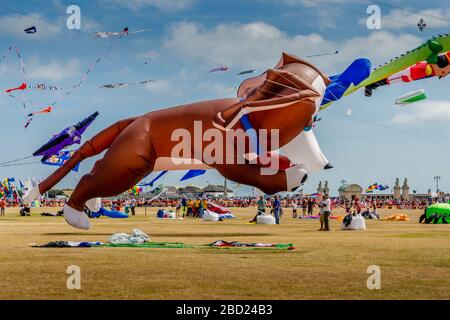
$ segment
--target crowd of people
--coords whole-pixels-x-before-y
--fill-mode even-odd
[[[376,208],[397,209],[424,209],[429,205],[436,202],[447,202],[448,199],[413,199],[408,201],[404,200],[386,200],[368,199],[360,200],[356,198],[351,200],[336,198],[330,198],[332,206],[336,208],[345,208],[349,206],[357,206],[363,208],[376,206]],[[102,203],[105,207],[116,208],[122,208],[129,207],[131,211],[137,207],[151,206],[152,207],[176,207],[183,198],[194,201],[202,199],[202,197],[195,196],[179,198],[169,198],[147,199],[143,197],[130,195],[130,197],[113,199],[103,199]],[[287,196],[283,197],[279,196],[278,199],[282,208],[292,207],[295,212],[299,213],[300,210],[309,215],[313,214],[312,209],[317,208],[320,201],[316,198],[297,196]],[[210,199],[223,207],[248,207],[257,206],[258,197],[245,196],[247,197],[236,197],[225,199],[221,197]],[[36,206],[51,207],[62,207],[67,203],[65,199],[42,198]],[[20,198],[14,199],[1,198],[4,207],[21,207],[23,204]],[[267,207],[272,207],[275,197],[265,197]]]
[[[177,217],[183,217],[202,218],[204,211],[208,206],[208,200],[224,207],[257,207],[256,215],[250,222],[255,223],[258,215],[269,213],[275,217],[275,224],[279,224],[283,213],[291,209],[293,218],[320,217],[320,230],[329,231],[329,219],[332,211],[337,208],[344,208],[347,215],[353,215],[360,214],[365,217],[379,217],[377,210],[381,208],[386,209],[424,209],[429,205],[438,201],[444,201],[448,199],[431,199],[393,200],[365,199],[361,200],[356,197],[349,199],[331,198],[325,194],[320,197],[286,196],[236,197],[226,199],[222,198],[184,197],[171,199],[167,198],[147,199],[143,197],[130,195],[129,197],[102,200],[103,207],[118,211],[124,211],[128,214],[135,215],[137,207],[159,207],[174,208]],[[29,206],[23,203],[20,198],[16,199],[10,199],[0,198],[0,216],[4,216],[6,207],[18,207],[27,209],[23,215],[29,214]],[[64,207],[66,199],[58,199],[44,198],[39,201],[36,206],[47,207]]]

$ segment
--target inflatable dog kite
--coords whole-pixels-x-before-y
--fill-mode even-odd
[[[242,184],[254,186],[269,194],[294,190],[304,183],[310,173],[330,167],[328,161],[322,153],[313,132],[304,130],[312,125],[313,119],[320,107],[329,78],[312,65],[294,56],[283,53],[281,60],[274,69],[267,70],[264,74],[244,81],[238,91],[238,98],[222,99],[198,102],[153,112],[120,121],[105,129],[83,144],[66,163],[26,195],[24,200],[28,202],[46,192],[55,185],[81,161],[107,150],[103,158],[96,162],[91,172],[81,178],[64,209],[65,220],[72,226],[83,229],[90,229],[89,218],[83,213],[85,206],[94,213],[100,210],[100,197],[115,196],[129,189],[153,171],[197,169],[216,169],[226,178]],[[252,151],[250,147],[252,137],[246,134],[244,148],[226,138],[228,133],[248,128],[248,123],[255,130],[267,129],[267,145],[264,151]],[[269,161],[280,162],[276,172],[266,175],[261,173]],[[202,156],[206,153],[212,154],[215,162],[206,162]],[[216,146],[221,144],[224,148],[211,150],[212,140]],[[277,143],[273,143],[275,136],[273,129],[278,129]],[[189,146],[184,148],[186,141],[179,142],[185,135]],[[283,155],[278,154],[278,150],[282,150]],[[242,124],[245,117],[247,125]],[[197,137],[203,137],[200,142]]]

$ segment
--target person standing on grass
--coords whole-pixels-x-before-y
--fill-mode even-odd
[[[313,215],[314,202],[313,199],[309,198],[307,203],[308,215],[311,216]]]
[[[193,210],[194,204],[192,199],[189,199],[187,205],[188,205],[187,210],[187,216],[192,217],[193,217]]]
[[[176,216],[178,219],[180,215],[181,205],[181,200],[178,200],[176,204],[176,210],[175,214],[176,212]]]
[[[277,224],[279,224],[280,220],[281,202],[279,200],[277,195],[274,196],[273,207],[273,212],[275,217],[276,223]]]
[[[184,218],[187,212],[187,201],[185,197],[183,197],[181,201],[182,213],[183,213],[182,217]]]
[[[298,201],[294,200],[292,205],[293,213],[293,218],[297,218],[297,206],[298,208],[297,202]]]
[[[303,218],[307,217],[306,216],[306,214],[308,206],[308,201],[305,199],[304,198],[302,202],[301,206],[302,204],[302,208]]]
[[[5,211],[6,203],[4,199],[2,197],[0,200],[0,216],[5,216]]]
[[[131,213],[134,217],[135,213],[136,203],[136,199],[133,197],[130,202],[130,207]]]
[[[318,231],[330,231],[330,225],[329,221],[331,213],[331,201],[326,193],[325,195],[324,193],[322,202],[320,204],[320,219],[321,227]]]
[[[200,211],[200,199],[198,198],[197,197],[194,203],[194,218],[198,218],[199,214],[200,214],[199,209]]]

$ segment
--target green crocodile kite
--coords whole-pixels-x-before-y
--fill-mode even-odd
[[[366,96],[370,96],[373,89],[375,89],[380,86],[390,84],[389,77],[412,67],[416,69],[412,76],[406,74],[404,79],[400,74],[399,81],[408,82],[434,76],[442,77],[450,73],[450,57],[447,53],[450,49],[450,34],[445,34],[434,37],[415,49],[393,59],[386,63],[375,68],[367,78],[356,86],[352,84],[345,92],[344,96],[348,95],[362,88],[366,88]],[[320,106],[322,110],[330,106],[332,102]]]

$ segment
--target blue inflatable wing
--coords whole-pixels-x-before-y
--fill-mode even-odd
[[[202,175],[207,171],[205,170],[189,170],[181,179],[180,181],[184,181],[198,176]]]
[[[98,213],[99,213],[104,216],[112,218],[128,218],[128,215],[122,212],[114,210],[107,210],[102,207]]]
[[[144,183],[138,184],[139,187],[148,186],[153,186],[155,182],[165,175],[168,171],[161,171],[159,175],[154,178],[153,180],[148,183]]]
[[[327,86],[321,106],[341,99],[344,94],[347,90],[352,84],[356,86],[370,76],[371,70],[371,62],[367,59],[361,58],[356,60],[342,73],[338,75],[331,76],[330,79],[332,82]]]

